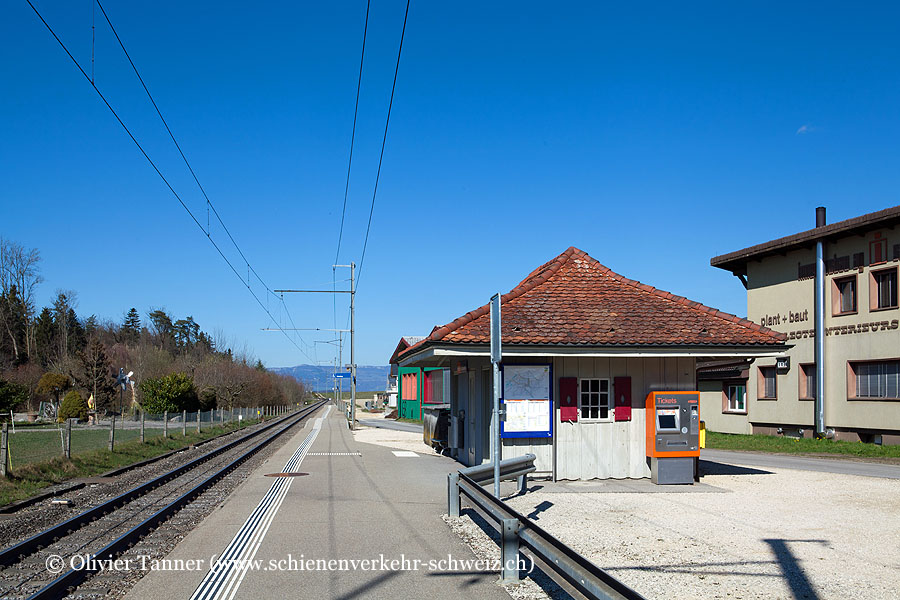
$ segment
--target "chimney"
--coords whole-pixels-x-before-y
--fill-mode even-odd
[[[816,228],[822,227],[826,225],[826,208],[822,206],[816,208]]]

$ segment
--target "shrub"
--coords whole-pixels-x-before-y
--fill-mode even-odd
[[[178,412],[183,410],[196,411],[199,405],[199,398],[191,377],[184,373],[173,373],[162,377],[146,379],[139,386],[143,394],[143,409],[149,413]]]
[[[62,422],[69,418],[86,419],[88,412],[88,406],[86,401],[77,390],[72,390],[66,394],[61,404],[58,414],[58,421]]]

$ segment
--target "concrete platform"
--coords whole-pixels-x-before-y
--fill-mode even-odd
[[[127,596],[132,599],[239,598],[308,598],[318,600],[329,598],[510,598],[496,582],[499,576],[484,565],[460,563],[477,559],[440,518],[446,509],[446,475],[460,466],[454,460],[436,455],[397,456],[390,448],[356,442],[339,412],[332,407],[326,419],[313,419],[238,487],[223,506],[217,509],[180,543],[167,558],[170,562],[196,560],[192,568],[148,572]],[[289,478],[264,476],[289,470],[309,474]],[[227,548],[238,561],[223,561],[219,559]],[[349,563],[366,559],[371,563]],[[451,567],[449,556],[458,562]]]

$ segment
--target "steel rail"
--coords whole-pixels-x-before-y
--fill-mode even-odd
[[[0,567],[6,567],[16,563],[23,557],[33,554],[42,548],[95,520],[148,493],[154,489],[180,476],[207,461],[291,419],[299,420],[321,406],[321,402],[297,414],[288,416],[247,434],[221,447],[207,453],[151,480],[45,530],[0,552]]]
[[[515,535],[541,565],[546,574],[559,584],[589,599],[616,600],[647,600],[643,596],[585,558],[505,503],[492,495],[464,472],[459,473],[459,489],[482,514],[499,524],[498,531],[503,532],[504,521],[514,520],[518,522]]]
[[[306,417],[327,402],[321,401],[295,417],[295,422],[270,436],[188,491],[95,553],[86,562],[84,569],[71,569],[60,576],[30,596],[27,600],[54,600],[65,597],[72,588],[78,586],[87,576],[101,570],[93,565],[95,559],[114,559],[127,550],[148,533],[200,494],[289,429],[292,425]]]

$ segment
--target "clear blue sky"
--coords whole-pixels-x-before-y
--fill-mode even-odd
[[[485,302],[494,291],[507,291],[537,266],[574,244],[621,274],[743,316],[746,305],[742,285],[729,274],[709,267],[709,257],[812,227],[815,205],[826,205],[830,222],[898,204],[900,177],[900,18],[896,4],[796,3],[438,3],[412,2],[372,230],[357,301],[358,364],[385,364],[401,334],[424,334]],[[129,2],[106,0],[105,7],[226,224],[270,289],[330,286],[344,190],[365,2]],[[261,332],[268,319],[141,155],[24,1],[5,2],[0,27],[2,93],[0,97],[0,235],[41,250],[44,279],[37,300],[45,305],[58,287],[79,292],[78,314],[119,320],[128,308],[164,307],[253,350],[270,367],[312,362],[278,333]],[[373,0],[341,263],[360,259],[405,2]],[[98,11],[95,80],[205,225],[206,206]],[[37,7],[87,69],[91,53],[91,3],[41,0]],[[334,327],[331,297],[286,297],[296,327]],[[331,360],[330,334],[304,335],[310,357]],[[211,233],[237,264],[243,264],[219,228]],[[346,326],[347,298],[338,298],[338,327]],[[285,318],[275,299],[268,300],[275,318]]]

